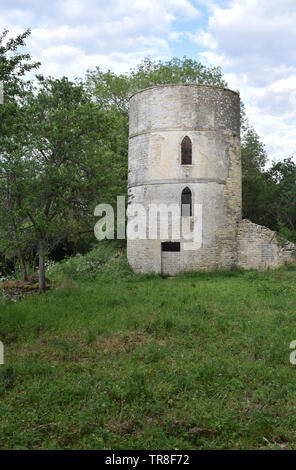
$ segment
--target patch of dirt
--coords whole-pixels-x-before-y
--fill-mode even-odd
[[[27,281],[15,280],[8,280],[3,282],[0,286],[4,300],[7,300],[15,302],[23,298],[27,295],[34,295],[38,294],[38,290],[39,284],[38,279],[38,275],[34,274],[35,275],[30,276]],[[46,289],[50,289],[50,280],[46,278]]]
[[[38,358],[53,362],[68,361],[79,362],[91,359],[94,360],[101,358],[103,356],[127,354],[131,352],[139,346],[146,347],[156,339],[149,335],[135,332],[131,335],[127,335],[121,332],[115,333],[105,333],[98,335],[95,341],[90,342],[74,333],[67,335],[62,335],[58,337],[49,337],[37,339],[35,344],[16,345],[14,352],[10,352],[10,356],[20,356],[24,359],[38,353]],[[166,346],[166,341],[156,341],[160,346]]]
[[[128,434],[132,434],[136,430],[136,426],[134,422],[130,421],[125,421],[123,422],[111,423],[109,426],[110,431],[111,431],[117,434],[123,435]]]

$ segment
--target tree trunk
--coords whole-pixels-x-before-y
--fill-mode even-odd
[[[20,265],[22,276],[23,282],[28,281],[28,276],[26,267],[24,258],[23,253],[21,249],[18,250],[18,255],[20,263]]]
[[[45,292],[46,288],[45,273],[45,255],[46,243],[44,240],[40,240],[39,243],[38,249],[39,255],[39,293],[41,293]]]

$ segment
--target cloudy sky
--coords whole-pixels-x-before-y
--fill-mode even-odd
[[[0,31],[7,27],[13,35],[29,27],[33,31],[28,43],[30,53],[42,62],[42,72],[54,76],[83,77],[86,70],[98,65],[104,70],[110,69],[118,73],[127,71],[146,56],[157,59],[188,56],[208,64],[221,66],[230,87],[240,91],[250,120],[266,145],[270,158],[280,159],[296,154],[296,0],[52,0],[47,2],[39,0],[0,0]]]

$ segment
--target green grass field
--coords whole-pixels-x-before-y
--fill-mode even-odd
[[[290,342],[296,338],[296,304],[295,291],[296,271],[290,268],[261,273],[249,272],[192,273],[171,279],[154,276],[136,276],[130,272],[124,256],[112,259],[113,246],[102,244],[102,248],[60,264],[50,270],[50,277],[56,280],[55,287],[44,295],[13,303],[0,303],[0,338],[5,347],[5,365],[0,365],[0,448],[5,449],[280,449],[296,449],[296,367],[289,362]]]

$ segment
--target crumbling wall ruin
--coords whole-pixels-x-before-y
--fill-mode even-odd
[[[271,230],[263,226],[257,225],[249,220],[244,219],[239,223],[238,238],[238,260],[237,267],[244,269],[254,269],[258,270],[273,269],[281,267],[290,264],[296,265],[296,245],[280,237],[277,232]]]

